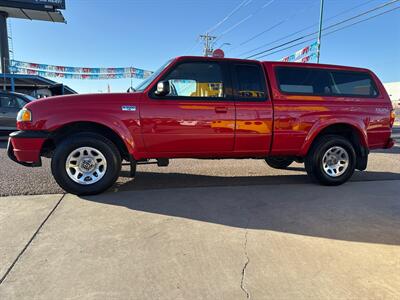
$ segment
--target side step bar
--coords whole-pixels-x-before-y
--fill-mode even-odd
[[[130,166],[130,177],[135,177],[136,172],[137,168],[137,165],[142,165],[157,164],[158,167],[167,167],[169,164],[169,159],[156,159],[155,161],[145,160],[137,161],[132,158],[131,157],[131,161],[127,163],[122,163],[123,166]]]

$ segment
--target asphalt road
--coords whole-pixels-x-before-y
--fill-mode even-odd
[[[130,178],[128,169],[124,167],[119,180],[109,192],[154,189],[193,187],[228,186],[266,185],[277,184],[310,184],[302,164],[294,164],[287,170],[276,170],[269,167],[261,160],[202,160],[180,159],[171,161],[170,166],[163,168],[151,165],[139,166],[136,178]],[[6,154],[6,143],[0,141],[0,196],[15,195],[33,195],[63,193],[55,182],[51,175],[49,159],[43,159],[43,166],[39,168],[29,168],[21,166],[9,160]],[[351,181],[367,181],[400,180],[400,144],[396,144],[393,149],[374,151],[370,156],[368,168],[366,172],[356,172]]]

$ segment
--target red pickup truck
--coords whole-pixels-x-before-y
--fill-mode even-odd
[[[118,179],[123,159],[129,163],[133,177],[137,164],[154,162],[161,166],[168,166],[169,159],[178,158],[246,158],[263,159],[273,168],[286,168],[293,162],[305,162],[305,169],[312,179],[324,185],[339,185],[348,180],[356,170],[366,170],[369,149],[390,148],[394,143],[390,137],[395,115],[390,99],[382,84],[375,74],[366,69],[320,64],[306,64],[197,57],[179,57],[169,61],[147,79],[141,83],[133,93],[80,95],[53,97],[28,104],[20,112],[17,118],[18,131],[10,134],[8,154],[11,159],[26,166],[41,166],[41,156],[52,158],[51,169],[58,184],[67,191],[76,194],[95,194],[107,190]]]

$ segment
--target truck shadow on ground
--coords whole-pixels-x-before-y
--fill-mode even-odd
[[[336,187],[327,187],[310,184],[306,176],[269,176],[242,178],[220,178],[197,175],[142,173],[137,180],[142,189],[128,192],[106,193],[101,195],[84,197],[86,200],[104,204],[122,206],[131,210],[193,220],[246,229],[266,230],[315,237],[359,242],[400,245],[400,202],[398,196],[398,182],[386,181],[374,184],[363,184],[359,182],[352,182]],[[154,183],[158,181],[168,182],[169,188],[147,190],[142,186],[145,181]],[[280,182],[307,183],[290,185],[268,184]],[[400,179],[400,174],[391,174],[393,178]],[[373,174],[379,177],[389,174]],[[219,182],[222,186],[216,186],[215,181]],[[211,177],[213,182],[210,187]]]
[[[246,186],[261,185],[266,186],[270,185],[291,184],[301,184],[314,185],[306,174],[292,174],[257,176],[231,176],[233,177],[177,173],[140,172],[137,172],[137,176],[128,181],[116,183],[111,190],[115,192],[139,190],[158,189],[183,188],[208,187],[231,186]],[[353,182],[375,181],[400,180],[400,174],[389,172],[378,172],[366,171],[360,172],[356,171],[350,181]],[[291,167],[286,170],[297,172],[304,172],[304,168]],[[129,178],[129,171],[123,170],[119,176]]]
[[[397,143],[395,146],[389,149],[382,149],[372,150],[371,153],[377,153],[394,154],[400,154],[400,147]]]

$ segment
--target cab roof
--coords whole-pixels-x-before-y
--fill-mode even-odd
[[[319,68],[336,69],[340,70],[359,71],[370,72],[370,70],[364,68],[339,65],[329,64],[305,63],[294,62],[272,61],[263,61],[246,59],[234,58],[217,58],[213,57],[195,56],[180,56],[175,58],[176,61],[186,60],[191,59],[195,60],[218,61],[229,61],[245,63],[247,62],[263,64],[263,65],[280,66],[298,67]]]

